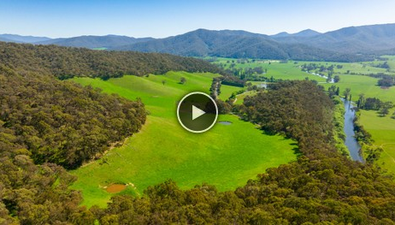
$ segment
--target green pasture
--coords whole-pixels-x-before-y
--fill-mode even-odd
[[[221,64],[219,63],[225,64],[227,69],[232,63],[232,59],[235,64],[235,68],[241,68],[245,69],[259,67],[263,68],[263,70],[267,69],[267,73],[262,75],[268,78],[272,77],[276,79],[291,80],[303,80],[307,78],[311,80],[315,80],[319,82],[323,82],[327,81],[324,78],[314,75],[301,71],[300,65],[302,65],[302,62],[297,62],[291,61],[285,62],[281,62],[277,60],[257,60],[253,61],[252,59],[247,60],[250,62],[238,63],[236,59],[217,58],[214,64]]]
[[[193,134],[186,131],[179,125],[176,116],[176,110],[177,102],[187,93],[193,91],[201,91],[208,92],[213,77],[218,76],[209,73],[197,74],[182,72],[170,72],[164,75],[151,75],[147,77],[128,76],[104,81],[99,79],[83,78],[74,78],[73,80],[83,85],[89,85],[99,88],[108,93],[116,93],[131,100],[141,98],[150,114],[147,118],[147,121],[140,132],[127,139],[123,146],[111,150],[101,159],[70,172],[79,178],[71,188],[82,191],[84,199],[83,204],[88,206],[97,205],[104,207],[113,194],[107,193],[104,188],[110,184],[116,183],[129,184],[125,191],[120,192],[141,196],[146,188],[169,179],[176,181],[179,186],[184,189],[193,187],[197,184],[207,183],[215,185],[220,191],[231,190],[246,183],[250,179],[255,178],[257,174],[262,173],[268,168],[284,164],[296,159],[294,152],[297,143],[279,136],[269,136],[264,134],[251,123],[239,120],[237,116],[231,115],[220,115],[218,121],[231,121],[231,126],[218,123],[208,132],[201,134]],[[220,95],[227,99],[233,90],[229,91],[225,89]],[[181,77],[185,77],[187,82],[183,84],[178,83]]]
[[[218,96],[221,100],[225,101],[233,94],[231,93],[236,93],[241,90],[243,90],[243,88],[234,86],[226,85],[221,85],[221,89],[220,87],[221,92],[219,96]]]
[[[366,98],[367,97],[371,97],[371,98],[375,97],[380,99],[383,101],[391,101],[395,103],[395,86],[388,89],[383,89],[379,86],[377,84],[378,79],[371,77],[359,75],[340,75],[340,80],[338,83],[332,84],[327,83],[321,84],[325,87],[326,91],[330,86],[334,85],[340,88],[340,96],[347,87],[351,89],[352,98],[353,102],[358,100],[360,94],[364,94]]]

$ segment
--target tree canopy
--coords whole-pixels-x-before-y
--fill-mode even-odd
[[[224,73],[219,68],[205,61],[193,58],[181,57],[168,54],[128,52],[104,51],[98,51],[81,48],[62,47],[51,45],[50,46],[40,45],[20,44],[0,42],[0,62],[12,69],[16,69],[53,75],[60,79],[67,79],[75,76],[94,77],[99,77],[103,79],[108,79],[112,77],[119,77],[125,75],[132,75],[163,74],[169,71],[203,72]]]

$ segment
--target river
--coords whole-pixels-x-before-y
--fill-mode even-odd
[[[354,122],[353,122],[356,115],[351,102],[347,100],[341,99],[344,103],[345,110],[344,119],[344,130],[346,137],[345,144],[347,147],[349,151],[351,158],[356,161],[364,162],[363,158],[361,157],[360,152],[361,147],[355,138],[354,126]]]

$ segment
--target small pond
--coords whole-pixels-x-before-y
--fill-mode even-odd
[[[225,125],[230,125],[233,123],[229,121],[220,121],[217,123]]]

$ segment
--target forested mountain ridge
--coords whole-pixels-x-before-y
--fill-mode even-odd
[[[252,58],[275,59],[283,60],[287,59],[302,60],[309,60],[350,61],[356,61],[369,58],[368,56],[361,56],[339,53],[329,50],[325,50],[305,44],[293,43],[280,43],[267,35],[257,34],[241,31],[231,31],[227,30],[221,31],[213,31],[201,29],[184,34],[163,39],[157,39],[125,46],[116,47],[111,49],[119,50],[168,53],[177,55],[202,57],[207,56],[238,58]]]
[[[382,24],[380,25],[370,25],[354,27],[348,27],[337,30],[324,33],[320,33],[309,29],[293,34],[289,34],[285,32],[270,36],[242,31],[231,31],[227,30],[219,31],[213,31],[201,29],[177,36],[160,39],[156,39],[124,46],[112,48],[119,50],[133,50],[147,52],[163,52],[180,55],[229,57],[238,58],[292,59],[299,60],[354,61],[371,59],[372,55],[376,55],[383,51],[395,48],[395,24]]]
[[[305,44],[310,46],[333,51],[347,53],[360,53],[365,54],[378,53],[385,50],[395,48],[395,24],[384,24],[380,25],[370,25],[354,27],[348,27],[333,31],[328,32],[310,37],[287,36],[274,38],[281,43],[294,43]]]
[[[7,43],[0,43],[0,62],[8,67],[51,74],[60,79],[70,78],[74,76],[100,77],[104,79],[112,77],[119,77],[125,74],[138,75],[145,75],[151,73],[158,74],[162,74],[172,70],[175,71],[201,72],[224,73],[219,68],[207,62],[198,59],[182,57],[166,54],[128,52],[102,51],[98,51],[81,48],[61,47],[53,45],[48,46],[38,45]]]
[[[103,48],[113,50],[168,53],[183,56],[195,56],[200,57],[211,56],[241,58],[284,59],[325,61],[366,61],[370,60],[375,56],[387,51],[395,48],[395,24],[381,24],[379,25],[372,25],[342,28],[337,30],[321,33],[308,29],[302,31],[294,34],[283,32],[271,36],[239,30],[238,31],[226,30],[217,31],[200,29],[183,34],[160,39],[150,38],[135,38],[115,35],[97,36],[83,36],[68,38],[61,38],[51,39],[40,37],[30,37],[15,35],[0,35],[0,41],[22,42],[47,45],[52,44],[63,46],[93,48]]]

